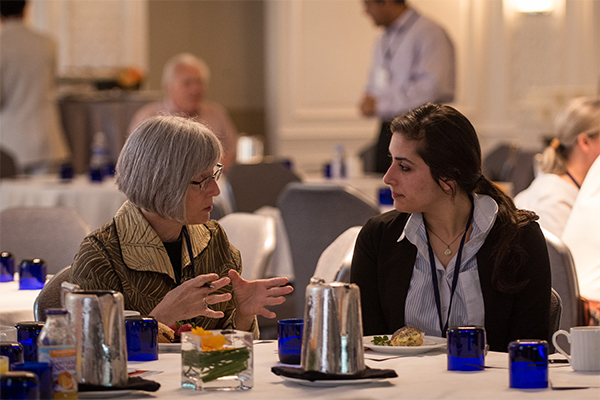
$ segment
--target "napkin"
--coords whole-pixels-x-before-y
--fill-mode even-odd
[[[368,379],[372,379],[393,378],[398,376],[395,371],[391,369],[375,369],[367,367],[362,371],[355,374],[330,374],[312,370],[306,371],[302,368],[292,367],[275,366],[270,369],[274,374],[293,378],[311,381],[324,380],[345,380]]]
[[[104,391],[123,390],[137,390],[144,391],[153,392],[157,391],[160,387],[159,383],[151,380],[147,380],[140,377],[129,377],[128,381],[125,385],[119,386],[106,386],[84,383],[79,383],[78,388],[80,392]]]

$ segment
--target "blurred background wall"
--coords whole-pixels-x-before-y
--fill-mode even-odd
[[[380,32],[364,13],[361,0],[33,0],[28,22],[39,29],[51,33],[59,43],[61,72],[68,75],[85,69],[98,73],[104,68],[134,66],[145,71],[144,90],[159,90],[162,66],[169,57],[182,51],[189,51],[205,59],[211,68],[212,76],[207,97],[223,104],[230,112],[240,132],[265,137],[269,153],[292,158],[298,167],[306,171],[317,171],[330,156],[336,143],[344,143],[349,154],[355,154],[375,139],[377,121],[360,118],[357,107],[365,82],[373,44]],[[454,105],[471,119],[479,133],[485,151],[500,141],[519,140],[524,147],[540,148],[544,137],[551,135],[553,116],[562,103],[572,96],[599,94],[600,83],[600,0],[553,0],[553,11],[542,14],[520,13],[514,0],[408,0],[409,4],[446,27],[455,44],[458,64],[458,90]]]

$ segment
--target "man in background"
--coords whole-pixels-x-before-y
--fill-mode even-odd
[[[388,149],[391,136],[390,129],[390,121],[396,116],[427,102],[443,103],[452,101],[454,97],[455,83],[455,61],[453,44],[443,28],[406,5],[404,0],[364,0],[365,10],[377,26],[385,27],[385,33],[378,39],[374,51],[367,86],[359,108],[364,117],[378,116],[381,121],[381,129],[376,148],[375,171],[385,173],[390,165]]]
[[[226,170],[236,161],[237,131],[225,108],[221,105],[204,99],[205,90],[208,84],[210,73],[208,66],[200,59],[189,53],[181,53],[171,58],[165,65],[163,69],[162,84],[166,97],[163,101],[149,104],[141,108],[134,116],[129,126],[130,133],[146,118],[159,114],[171,114],[195,119],[207,125],[217,135],[223,146],[224,152],[221,162]]]
[[[52,172],[59,162],[66,160],[71,154],[61,124],[55,97],[56,67],[56,48],[54,42],[48,37],[31,30],[24,25],[23,18],[26,1],[22,0],[0,1],[0,19],[2,26],[0,38],[0,145],[5,152],[12,156],[19,171],[27,173],[43,173]]]

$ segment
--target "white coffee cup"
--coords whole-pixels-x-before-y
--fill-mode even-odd
[[[557,351],[566,356],[574,371],[600,371],[600,326],[583,326],[581,327],[572,327],[569,332],[562,330],[557,331],[553,334],[552,341]],[[557,343],[557,337],[564,334],[571,346],[571,355],[567,354]]]

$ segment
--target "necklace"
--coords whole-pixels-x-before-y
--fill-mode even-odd
[[[448,247],[446,249],[444,252],[445,255],[448,256],[452,255],[452,251],[450,247],[466,230],[466,228],[456,236],[456,238],[449,243],[447,243],[429,227],[427,229],[435,236],[444,244]]]

